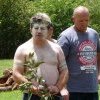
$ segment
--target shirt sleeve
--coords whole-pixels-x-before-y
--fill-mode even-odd
[[[58,43],[61,47],[64,53],[66,59],[67,55],[68,57],[70,46],[70,42],[68,38],[63,34],[61,34],[57,41]]]

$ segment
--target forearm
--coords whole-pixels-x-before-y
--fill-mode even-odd
[[[26,76],[24,76],[18,72],[13,72],[13,76],[14,80],[15,81],[19,84],[23,82],[28,82],[28,80],[24,77]]]
[[[58,90],[62,90],[62,89],[66,84],[68,80],[68,70],[66,69],[67,70],[63,70],[60,74],[59,78],[56,84],[56,86],[60,89]]]

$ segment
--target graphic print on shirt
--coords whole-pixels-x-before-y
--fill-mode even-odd
[[[90,40],[85,40],[87,41],[84,41],[80,44],[78,50],[79,48],[78,58],[79,56],[79,61],[81,64],[81,71],[84,71],[86,73],[93,73],[96,69],[96,47],[94,43]]]

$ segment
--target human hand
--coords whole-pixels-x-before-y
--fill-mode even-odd
[[[58,94],[60,92],[57,86],[48,86],[48,91],[49,89],[50,93],[54,94]]]
[[[98,82],[100,85],[100,73],[98,76]]]
[[[33,85],[32,84],[28,90],[28,92],[30,92],[34,94],[38,94],[39,90],[39,88],[37,86]]]
[[[67,89],[65,88],[63,88],[60,92],[60,93],[63,98],[63,100],[69,100],[69,93]]]
[[[28,89],[28,91],[37,94],[39,90],[39,87],[38,88],[39,85],[38,82],[36,82],[36,81],[32,80],[32,82],[29,82],[29,83],[31,83]],[[28,82],[27,83],[28,83]]]

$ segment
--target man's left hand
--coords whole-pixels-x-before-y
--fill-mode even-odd
[[[48,89],[50,92],[50,93],[54,94],[58,94],[60,92],[57,86],[49,86]]]
[[[98,76],[98,82],[100,85],[100,73]]]

